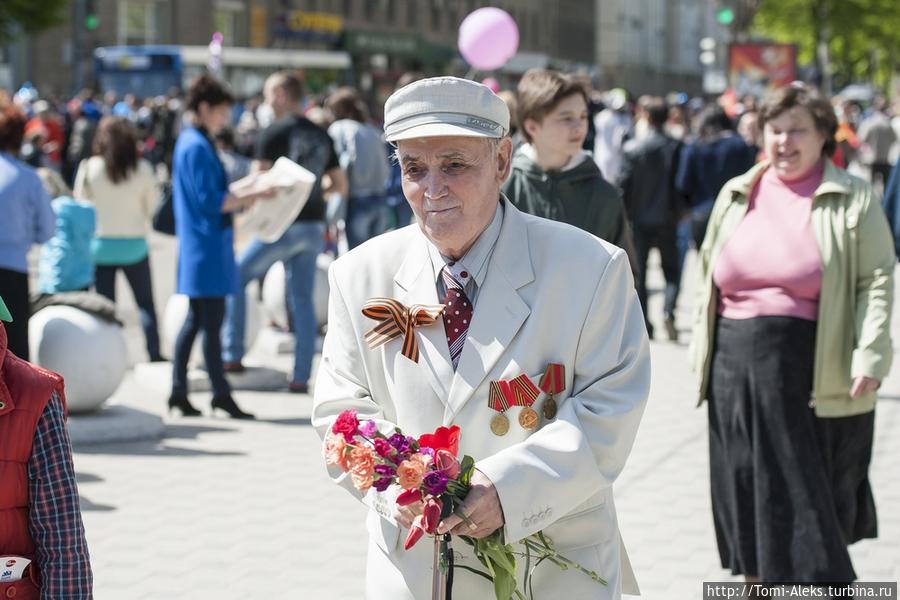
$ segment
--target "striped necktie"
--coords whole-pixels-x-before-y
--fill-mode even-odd
[[[444,300],[445,309],[443,317],[449,350],[454,370],[456,370],[467,335],[473,312],[473,308],[470,300],[466,295],[463,287],[450,273],[446,266],[441,272],[447,291]]]

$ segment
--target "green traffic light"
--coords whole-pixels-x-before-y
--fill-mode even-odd
[[[99,26],[99,17],[95,14],[90,14],[85,17],[84,25],[87,30],[96,30]]]
[[[733,23],[735,17],[734,10],[729,7],[722,7],[717,11],[716,16],[717,22],[722,25],[729,25]]]

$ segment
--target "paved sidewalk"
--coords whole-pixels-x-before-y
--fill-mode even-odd
[[[258,422],[241,422],[211,418],[189,419],[165,417],[166,433],[161,441],[78,447],[75,456],[98,600],[166,599],[219,600],[246,598],[327,600],[362,599],[365,543],[364,508],[327,480],[317,437],[309,424],[310,397],[277,392],[237,392],[236,397],[241,406],[258,414]],[[615,489],[622,532],[646,600],[687,600],[701,597],[701,581],[733,579],[718,564],[709,499],[705,410],[692,407],[685,345],[654,341],[651,396],[632,456]],[[886,380],[878,410],[875,454],[871,471],[880,518],[880,539],[856,544],[851,553],[862,581],[900,580],[900,480],[895,476],[900,448],[900,375]],[[168,377],[165,366],[149,374],[145,367],[130,376],[113,401],[163,415]],[[288,372],[291,357],[257,353],[252,357],[258,364]],[[197,404],[207,410],[209,394],[196,393]],[[679,326],[687,328],[688,314],[678,313]],[[685,289],[682,304],[691,300],[691,289]],[[895,327],[895,339],[900,341],[900,328]]]

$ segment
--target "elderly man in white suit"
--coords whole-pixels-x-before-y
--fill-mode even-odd
[[[547,560],[536,569],[533,580],[535,599],[611,599],[637,591],[617,525],[612,486],[630,452],[650,387],[649,343],[625,251],[570,226],[520,213],[499,192],[510,168],[509,114],[504,103],[483,85],[449,76],[418,81],[395,92],[385,105],[385,137],[396,145],[404,192],[418,223],[374,238],[332,263],[328,325],[315,391],[313,423],[323,437],[340,411],[353,408],[389,434],[396,425],[413,437],[453,423],[461,427],[459,452],[477,460],[471,490],[462,507],[469,523],[454,515],[443,521],[438,531],[483,538],[501,527],[509,544],[542,530],[561,553],[609,581],[605,587],[577,570],[562,570]],[[432,544],[421,543],[405,552],[400,542],[419,507],[398,510],[389,495],[371,491],[361,499],[371,507],[367,522],[369,544],[365,598],[426,600],[431,597]],[[413,330],[414,353],[403,334],[373,349],[364,337],[376,323],[360,311],[374,297],[394,299],[406,309],[415,304],[445,306],[443,317]],[[502,413],[488,401],[490,382],[528,375],[536,384],[550,364],[562,365],[563,380],[553,399],[542,393],[532,406],[544,413],[537,427],[522,414],[527,408],[513,405]],[[466,600],[493,599],[491,583],[463,569],[455,570],[453,596]],[[466,543],[455,543],[456,563],[480,568]],[[335,480],[360,497],[340,471],[333,471]]]

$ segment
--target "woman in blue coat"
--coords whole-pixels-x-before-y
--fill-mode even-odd
[[[185,128],[179,136],[174,150],[172,188],[177,237],[179,241],[177,292],[190,297],[189,310],[176,341],[173,363],[172,391],[168,402],[170,408],[180,411],[183,416],[197,416],[201,414],[187,399],[187,365],[195,337],[200,330],[204,333],[203,352],[213,390],[212,409],[222,409],[234,418],[251,419],[252,415],[241,410],[234,401],[222,365],[220,331],[224,316],[226,296],[237,292],[237,273],[233,250],[232,213],[250,206],[257,198],[269,195],[268,191],[243,191],[239,194],[229,192],[225,172],[218,158],[212,139],[230,120],[233,97],[224,85],[209,75],[201,75],[192,82],[187,92],[186,107],[193,117],[193,125]]]

